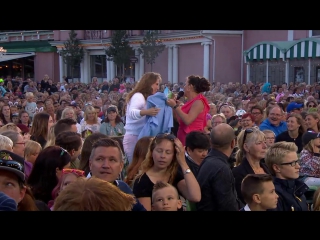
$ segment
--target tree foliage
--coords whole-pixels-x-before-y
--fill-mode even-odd
[[[113,30],[113,34],[111,39],[111,43],[110,47],[106,50],[106,54],[108,58],[109,62],[110,60],[112,61],[117,65],[122,67],[124,65],[130,62],[130,57],[132,53],[132,48],[129,44],[128,36],[126,30]]]
[[[146,31],[145,35],[139,49],[138,48],[139,53],[143,55],[143,57],[147,63],[151,65],[151,72],[152,70],[152,66],[155,62],[155,60],[159,55],[165,48],[165,46],[159,38],[159,34],[158,30],[148,30],[150,31]]]
[[[78,67],[82,61],[84,56],[84,52],[83,48],[80,43],[80,41],[77,37],[77,34],[74,29],[69,32],[69,39],[64,43],[64,47],[62,51],[61,50],[61,55],[63,58],[64,63],[71,67],[72,71],[71,72],[72,76],[71,77],[73,80],[73,75],[74,69],[77,65]]]

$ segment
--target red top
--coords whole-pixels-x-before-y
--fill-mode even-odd
[[[180,118],[179,123],[179,127],[177,135],[178,139],[182,142],[183,145],[185,145],[185,139],[187,134],[192,131],[203,131],[205,126],[206,126],[207,122],[206,116],[210,109],[207,99],[201,94],[198,94],[195,98],[190,101],[186,102],[181,108],[181,109],[184,113],[188,114],[191,108],[191,107],[195,101],[200,100],[202,101],[204,105],[204,109],[197,117],[193,122],[188,125],[186,125]]]

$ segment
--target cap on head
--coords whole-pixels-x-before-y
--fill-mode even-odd
[[[287,113],[289,113],[295,109],[299,109],[303,108],[304,105],[303,104],[299,104],[295,102],[290,102],[292,103],[289,103],[286,110],[287,110]]]
[[[24,170],[25,172],[24,165],[24,159],[18,155],[12,152],[5,150],[1,150],[0,153],[0,170],[5,170],[11,172],[15,174],[24,182],[25,180],[25,175]]]
[[[307,145],[311,140],[318,138],[320,138],[320,133],[313,132],[311,131],[307,131],[309,132],[305,132],[302,136],[302,140],[303,146]]]

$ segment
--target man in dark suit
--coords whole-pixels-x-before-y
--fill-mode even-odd
[[[232,153],[233,149],[235,146],[235,134],[233,128],[229,125],[225,123],[221,123],[212,129],[210,134],[211,142],[211,150],[200,166],[197,179],[201,189],[201,193],[202,197],[200,202],[196,203],[196,207],[198,211],[239,211],[241,206],[237,198],[237,194],[235,188],[235,182],[228,160]]]

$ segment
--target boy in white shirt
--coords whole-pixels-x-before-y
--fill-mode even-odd
[[[275,187],[273,183],[273,179],[271,175],[267,174],[248,174],[242,181],[241,189],[242,195],[246,203],[245,207],[241,208],[240,211],[265,211],[277,208],[278,196],[275,191]]]

